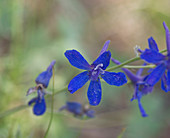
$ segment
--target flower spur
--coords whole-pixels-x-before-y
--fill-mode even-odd
[[[46,105],[44,95],[47,94],[46,90],[45,90],[48,86],[53,73],[53,68],[56,62],[55,60],[53,61],[52,61],[48,68],[47,69],[47,70],[39,74],[35,81],[37,85],[37,86],[34,87],[29,89],[27,92],[27,95],[31,95],[29,94],[36,92],[37,90],[37,94],[38,96],[32,99],[28,102],[29,107],[30,106],[34,103],[35,103],[33,107],[33,113],[38,116],[44,114],[46,110]]]
[[[96,106],[97,105],[100,103],[102,96],[102,92],[101,88],[100,77],[104,79],[108,84],[113,85],[120,86],[128,82],[127,81],[125,74],[121,72],[116,73],[114,72],[108,72],[104,70],[109,66],[110,63],[111,53],[110,51],[106,51],[106,47],[108,46],[110,41],[106,41],[103,48],[100,53],[99,57],[90,65],[85,59],[78,51],[74,50],[67,50],[65,53],[66,58],[68,59],[71,65],[80,69],[87,70],[79,74],[73,78],[70,82],[68,86],[68,91],[72,94],[83,86],[89,80],[90,80],[90,84],[87,93],[87,95],[90,105]]]

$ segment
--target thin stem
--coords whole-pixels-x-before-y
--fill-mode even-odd
[[[55,78],[54,80],[55,75],[54,68],[53,69],[53,89],[51,99],[52,100],[51,105],[51,115],[48,127],[45,133],[45,134],[44,138],[48,137],[47,136],[52,123],[53,116],[54,108],[53,110],[54,102],[54,82]]]
[[[156,65],[152,65],[142,66],[134,66],[128,65],[124,65],[123,68],[154,68],[155,66]]]
[[[126,61],[119,65],[114,66],[106,70],[106,71],[110,71],[120,68],[124,67],[123,66],[136,61],[140,60],[140,57],[137,57],[130,59]],[[167,51],[165,48],[164,50],[160,51],[160,53],[163,53]]]
[[[140,60],[140,57],[136,57],[134,58],[133,58],[122,63],[122,64],[114,66],[106,70],[106,71],[110,71],[123,67],[123,66],[138,60]]]
[[[20,105],[16,107],[15,107],[4,112],[0,113],[0,119],[4,117],[6,117],[13,114],[14,113],[21,111],[27,108],[31,107],[32,106],[24,105]],[[56,95],[68,89],[66,88],[68,87],[65,87],[55,92],[54,95]],[[45,97],[49,97],[52,95],[48,95]]]
[[[8,116],[12,114],[25,109],[29,107],[28,105],[22,105],[18,106],[14,108],[8,110],[0,114],[0,119],[4,117]]]

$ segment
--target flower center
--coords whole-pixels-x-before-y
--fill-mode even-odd
[[[91,79],[93,80],[97,80],[99,75],[103,73],[104,72],[102,68],[103,66],[103,64],[102,63],[97,65],[92,69],[90,75],[91,73]]]

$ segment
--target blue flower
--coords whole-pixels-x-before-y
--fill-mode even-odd
[[[51,78],[53,73],[52,70],[54,65],[56,61],[52,61],[48,68],[47,69],[47,70],[39,74],[35,81],[37,85],[36,87],[31,88],[27,91],[27,95],[31,95],[30,94],[37,91],[37,94],[38,96],[32,99],[28,102],[28,104],[30,107],[33,103],[34,104],[33,109],[33,113],[38,116],[44,114],[46,110],[46,106],[45,99],[44,97],[47,92],[46,93],[45,88],[47,88],[49,84],[49,82]]]
[[[46,109],[46,105],[44,97],[45,93],[44,94],[41,90],[41,88],[38,88],[37,92],[38,96],[32,99],[28,102],[29,107],[30,106],[34,103],[35,103],[33,107],[33,113],[38,116],[41,115],[43,115],[45,113]]]
[[[91,118],[95,117],[95,111],[86,106],[84,106],[81,104],[77,102],[67,102],[66,105],[62,106],[59,110],[59,111],[66,110],[71,113],[74,113],[72,114],[76,117],[81,117],[82,118],[86,116],[86,117]]]
[[[39,75],[36,79],[35,81],[37,85],[42,84],[44,88],[47,88],[49,84],[49,82],[52,76],[53,72],[53,70],[52,70],[55,63],[56,63],[55,59],[54,61],[52,61],[48,68],[47,69],[47,70],[39,74]]]
[[[108,72],[104,70],[109,66],[110,62],[111,55],[110,51],[105,51],[105,47],[107,47],[109,43],[109,41],[107,41],[104,46],[98,58],[90,65],[85,59],[78,51],[74,50],[67,50],[65,53],[66,58],[69,60],[70,64],[80,69],[87,70],[79,74],[73,78],[70,82],[68,86],[68,89],[70,92],[72,94],[83,86],[89,80],[91,80],[87,93],[87,95],[90,105],[91,105],[95,106],[99,104],[101,100],[102,94],[100,79],[101,76],[108,84],[113,85],[120,86],[126,83],[127,82],[125,74],[120,72],[118,73],[112,72]]]
[[[131,100],[132,102],[135,99],[139,100],[138,101],[139,110],[140,110],[142,117],[146,117],[148,116],[145,111],[141,103],[141,100],[142,96],[148,94],[152,92],[153,88],[153,86],[150,86],[145,83],[147,82],[145,82],[148,76],[146,75],[142,76],[143,69],[139,69],[136,74],[134,74],[129,70],[125,68],[122,68],[122,69],[131,81],[133,84],[134,88],[134,92],[133,96]],[[114,63],[118,65],[121,64],[118,60],[116,60],[113,58],[110,59],[114,62]],[[144,65],[146,65],[145,63]]]
[[[164,21],[163,24],[163,25],[165,29],[166,35],[167,53],[167,55],[166,56],[160,53],[156,43],[152,37],[150,38],[149,39],[149,48],[151,49],[145,49],[145,51],[140,55],[141,59],[142,59],[150,63],[152,63],[156,65],[156,68],[154,69],[153,70],[147,78],[145,82],[149,85],[152,86],[154,86],[161,78],[161,85],[162,89],[166,92],[170,91],[170,33],[168,28],[165,23]]]

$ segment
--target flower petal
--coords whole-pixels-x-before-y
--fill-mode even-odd
[[[150,63],[158,63],[166,58],[165,57],[165,56],[158,52],[153,50],[147,49],[140,55],[141,59],[142,59]]]
[[[139,97],[138,98],[138,103],[139,109],[141,113],[142,117],[147,117],[148,116],[145,111],[142,105],[140,100],[142,99]]]
[[[111,40],[107,40],[104,45],[99,55],[102,55],[105,51],[106,53],[106,51],[108,48],[110,41]]]
[[[165,29],[166,35],[166,42],[167,46],[168,56],[170,53],[170,33],[168,28],[165,23],[164,21],[163,24],[163,25]]]
[[[29,88],[28,92],[27,90],[27,95],[25,96],[27,96],[35,92],[36,92],[37,88],[38,87],[32,87],[34,88]]]
[[[150,37],[148,40],[149,48],[152,50],[159,52],[159,49],[158,49],[156,41],[152,38],[154,37]]]
[[[87,71],[83,72],[74,77],[70,82],[68,86],[68,92],[69,90],[71,94],[72,92],[72,94],[84,85],[89,79],[89,73],[90,72]]]
[[[41,73],[40,73],[38,77],[37,77],[35,81],[37,84],[41,84],[45,87],[43,88],[47,88],[49,84],[50,80],[52,76],[52,71],[45,71]]]
[[[88,116],[86,117],[93,118],[95,117],[95,111],[90,109],[88,110],[84,113]]]
[[[37,101],[38,97],[34,97],[36,98],[31,99],[28,103],[29,107],[30,106]]]
[[[170,91],[170,70],[167,71],[167,76],[166,76],[165,72],[161,78],[161,88],[166,92]]]
[[[143,117],[147,117],[148,116],[145,111],[141,103],[141,99],[143,94],[141,94],[143,93],[139,91],[139,86],[141,86],[137,84],[136,86],[135,84],[135,91],[133,96],[131,100],[132,101],[135,99],[139,100],[138,101],[138,105],[140,112],[142,116]]]
[[[33,113],[38,116],[41,115],[43,115],[44,114],[46,110],[46,105],[44,97],[43,99],[40,100],[40,99],[37,100],[33,108]]]
[[[141,91],[142,95],[146,95],[152,92],[153,90],[153,86],[145,85],[143,85],[141,89]]]
[[[78,51],[74,50],[68,50],[64,53],[66,57],[69,61],[70,63],[70,64],[74,66],[75,67],[79,68],[80,69],[86,70],[90,70],[90,65],[89,64],[85,59]]]
[[[94,61],[92,65],[95,65],[96,66],[100,64],[104,64],[103,65],[101,68],[104,70],[108,67],[110,63],[111,53],[110,51],[107,51],[105,52],[101,55]]]
[[[163,63],[162,63],[156,67],[148,76],[145,81],[148,85],[153,86],[159,81],[166,69],[166,65]]]
[[[101,86],[100,79],[99,79],[95,81],[92,80],[90,83],[87,94],[90,105],[96,106],[100,103],[102,94]]]
[[[165,72],[161,78],[161,86],[162,90],[165,90],[163,91],[168,92],[167,87],[167,75],[166,77]]]
[[[105,71],[102,75],[101,73],[101,76],[108,84],[113,85],[120,86],[128,82],[127,81],[125,74],[121,72],[116,73],[114,72],[109,72]]]
[[[81,104],[77,102],[67,102],[66,107],[67,105],[67,110],[70,112],[74,113],[75,115],[79,115],[83,112],[83,108]]]
[[[47,67],[47,71],[52,72],[52,70],[56,62],[54,59],[50,64],[48,68]]]
[[[135,83],[135,82],[139,81],[140,78],[141,80],[141,77],[134,74],[128,69],[124,68],[121,68],[124,72],[129,78],[131,81]],[[111,57],[112,62],[113,62],[118,65],[119,65],[122,63],[117,60]]]

